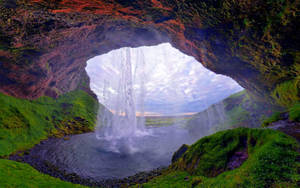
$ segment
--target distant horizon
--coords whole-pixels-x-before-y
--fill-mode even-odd
[[[169,114],[165,114],[154,112],[145,112],[144,115],[144,117],[158,117],[173,116],[191,116],[198,113],[200,112],[189,112],[183,113]],[[137,111],[136,113],[136,117],[138,117],[142,116],[142,113]],[[108,109],[111,113],[115,114],[115,111],[114,110],[110,110]]]

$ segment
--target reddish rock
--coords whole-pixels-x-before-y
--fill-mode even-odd
[[[0,5],[0,91],[13,96],[27,98],[34,98],[44,95],[60,94],[78,88],[85,74],[86,61],[93,57],[125,46],[134,47],[168,42],[181,51],[194,57],[206,67],[215,72],[230,76],[242,86],[257,96],[263,97],[269,95],[276,85],[286,80],[296,77],[299,73],[296,67],[296,62],[299,55],[299,38],[295,34],[299,25],[299,18],[297,2],[284,1],[284,6],[277,2],[266,2],[262,0],[240,1],[225,0],[221,1],[199,1],[189,0],[185,1],[173,0],[136,0],[130,1],[114,0],[36,0],[16,1],[12,4],[5,0]],[[285,8],[280,19],[278,16],[283,6]],[[273,22],[267,22],[268,17]]]

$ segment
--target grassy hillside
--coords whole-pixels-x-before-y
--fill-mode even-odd
[[[56,99],[48,97],[42,97],[36,100],[29,101],[31,100],[20,99],[0,94],[0,156],[8,155],[13,152],[20,150],[27,149],[40,142],[40,140],[45,139],[50,136],[61,137],[68,134],[76,134],[93,130],[97,115],[98,103],[95,99],[82,90],[77,90],[63,95]]]
[[[51,177],[51,176],[39,173],[39,172],[30,166],[30,165],[13,161],[2,159],[0,161],[0,187],[13,188],[48,188],[52,187],[59,188],[75,188],[84,187],[84,186],[72,184],[68,182],[64,182],[56,178]]]
[[[234,128],[241,127],[249,127],[253,128],[260,127],[263,122],[275,112],[278,110],[283,110],[270,105],[264,103],[256,102],[249,96],[245,90],[232,95],[220,102],[211,106],[207,109],[194,115],[187,123],[186,127],[190,130],[190,132],[196,135],[201,134],[200,136],[205,136],[216,132],[221,130]]]
[[[42,140],[50,136],[59,137],[63,137],[64,135],[77,134],[93,130],[97,115],[98,105],[98,101],[82,90],[75,90],[77,91],[70,92],[55,99],[48,97],[42,97],[36,100],[32,100],[20,99],[0,94],[0,156],[3,157],[17,151],[31,148]],[[84,186],[75,185],[40,173],[28,164],[21,163],[4,159],[0,159],[0,187],[20,187],[24,188],[28,187],[56,187],[60,188],[71,187],[82,187]]]
[[[273,113],[279,109],[271,105],[269,105],[265,103],[255,101],[249,96],[245,90],[244,91],[234,94],[224,100],[225,111],[228,118],[224,125],[225,126],[229,128],[244,127],[259,127],[266,117],[269,117]],[[222,125],[220,125],[219,129],[222,129]]]
[[[201,139],[189,147],[187,151],[174,163],[170,166],[168,171],[163,175],[158,177],[143,185],[142,187],[220,187],[298,187],[300,180],[300,176],[298,173],[300,169],[300,163],[296,161],[299,156],[297,150],[299,147],[296,140],[280,132],[268,129],[260,129],[239,128],[231,130],[223,131]]]
[[[273,123],[274,122],[276,122],[280,120],[288,120],[290,122],[300,122],[300,102],[296,103],[289,108],[284,111],[279,111],[272,114],[273,115],[269,117],[264,120],[262,124],[262,127],[267,127]]]

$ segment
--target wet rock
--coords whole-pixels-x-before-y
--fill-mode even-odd
[[[188,145],[184,144],[173,154],[172,159],[172,163],[176,162],[187,150],[188,149]]]
[[[13,9],[17,7],[16,0],[3,0],[2,2],[5,8]]]
[[[168,42],[173,46],[186,54],[194,57],[212,71],[229,76],[238,81],[240,85],[259,98],[268,98],[276,86],[284,80],[295,79],[300,72],[296,70],[297,52],[299,48],[299,38],[296,34],[299,27],[299,15],[291,11],[285,11],[283,17],[273,17],[282,6],[287,10],[297,10],[296,3],[282,4],[286,1],[268,1],[260,0],[249,3],[242,1],[227,1],[231,6],[211,1],[200,2],[195,0],[185,1],[144,1],[140,0],[132,1],[98,1],[82,0],[78,3],[73,0],[56,1],[40,0],[28,0],[24,1],[8,0],[2,0],[0,4],[1,13],[0,18],[1,27],[0,42],[0,57],[2,64],[0,68],[1,82],[0,91],[12,96],[26,98],[37,98],[43,95],[54,96],[80,88],[90,92],[89,80],[84,69],[87,60],[91,57],[103,54],[118,48],[156,45],[161,43]],[[269,26],[265,19],[270,17],[275,18]]]
[[[300,122],[289,121],[287,117],[286,119],[281,120],[271,123],[271,125],[267,127],[269,128],[281,131],[293,137],[300,143]]]
[[[245,150],[240,151],[236,151],[230,158],[227,164],[227,169],[232,170],[239,167],[243,164],[243,162],[247,160],[248,158],[247,148],[243,149]]]

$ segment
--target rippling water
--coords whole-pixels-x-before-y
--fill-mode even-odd
[[[131,144],[131,148],[127,147],[128,140],[119,140],[114,144],[119,150],[115,152],[112,150],[110,141],[104,140],[97,140],[95,133],[90,133],[72,136],[69,140],[57,139],[50,140],[39,146],[34,149],[35,156],[51,162],[53,164],[70,173],[75,173],[84,178],[100,179],[121,178],[133,175],[139,172],[151,170],[163,166],[168,166],[171,162],[172,154],[183,144],[190,144],[194,141],[189,134],[187,130],[181,128],[177,128],[173,126],[168,127],[152,128],[148,130],[151,134],[138,137],[132,137],[130,140]]]

